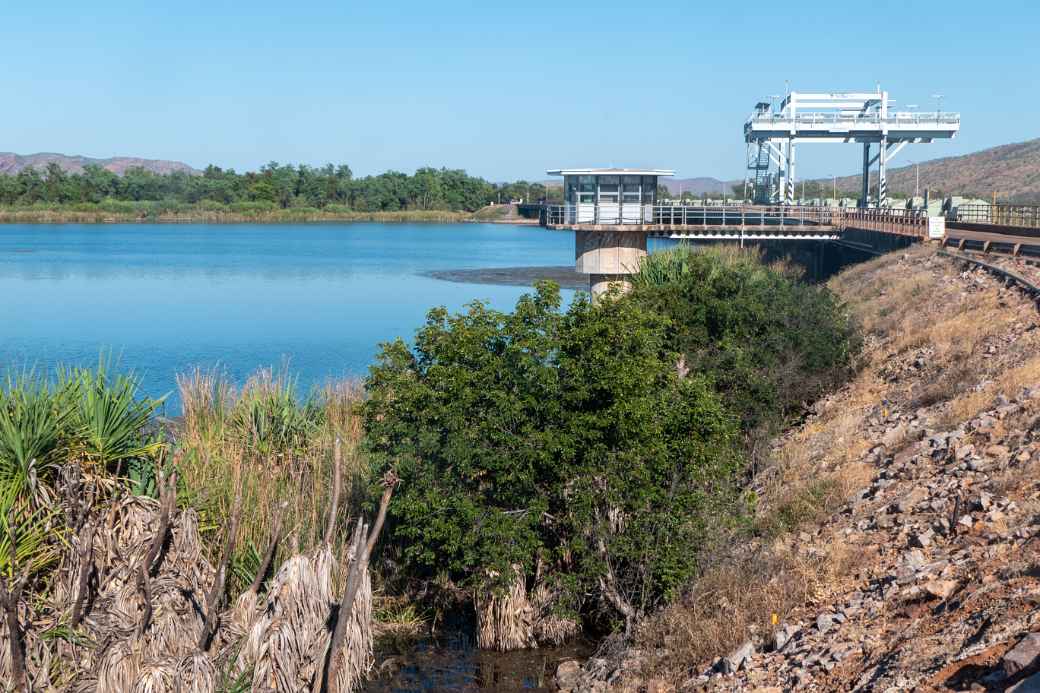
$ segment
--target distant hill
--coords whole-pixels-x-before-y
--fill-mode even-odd
[[[67,155],[55,153],[41,153],[22,155],[6,152],[0,152],[0,174],[16,174],[23,169],[32,168],[42,171],[51,163],[56,163],[64,170],[71,173],[81,173],[86,165],[94,164],[120,175],[130,168],[140,167],[158,174],[165,174],[179,171],[194,175],[202,173],[196,169],[182,162],[131,157],[115,157],[103,159],[92,158],[78,155]]]
[[[920,191],[923,196],[926,189],[946,195],[976,196],[989,199],[995,190],[999,201],[1010,201],[1020,203],[1040,203],[1040,138],[1023,142],[998,146],[965,155],[941,158],[920,163]],[[889,193],[915,194],[915,165],[905,165],[888,169]],[[838,190],[858,191],[861,178],[857,175],[837,178]],[[817,181],[830,187],[831,179]]]

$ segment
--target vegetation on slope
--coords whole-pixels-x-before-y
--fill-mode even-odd
[[[805,637],[852,653],[837,666],[813,670],[814,685],[827,690],[850,690],[862,676],[876,676],[903,688],[927,675],[934,676],[925,688],[948,686],[954,678],[945,663],[957,660],[961,645],[978,640],[977,623],[1017,616],[1023,581],[1009,577],[1035,570],[1035,552],[1008,549],[1004,543],[1030,535],[1015,533],[1013,523],[1036,518],[1036,400],[1034,392],[1040,377],[1036,307],[1028,297],[920,247],[849,268],[829,281],[829,288],[847,303],[866,337],[853,378],[841,388],[816,402],[806,420],[777,439],[751,484],[758,498],[750,539],[719,547],[711,567],[688,586],[682,599],[643,622],[633,646],[649,655],[640,676],[682,683],[698,677],[718,657],[728,657],[749,640],[766,649],[778,624],[808,623]],[[961,526],[961,544],[978,547],[978,565],[965,549],[957,558],[960,597],[941,601],[891,573],[905,565],[905,553],[915,548],[914,534],[942,525],[945,516],[974,518],[975,530]],[[789,679],[804,668],[781,664],[793,658],[762,654],[747,674],[747,681],[719,679],[724,688],[807,685]],[[844,605],[876,598],[883,593],[881,614],[849,611],[848,635],[817,633],[816,615],[840,612]],[[1023,508],[987,517],[968,501],[981,493],[1016,500]],[[939,530],[923,553],[942,566],[940,546],[951,539]],[[975,657],[961,661],[966,675],[988,675],[987,663]],[[896,501],[926,488],[916,514]],[[802,648],[798,658],[826,660],[826,647]],[[1004,417],[992,408],[1016,410],[987,431],[979,419]],[[943,499],[934,489],[947,489],[962,500]],[[972,610],[990,607],[999,615],[983,617]],[[843,643],[861,632],[862,647]],[[1025,553],[1018,567],[1003,558]],[[1003,627],[994,623],[987,632],[997,637]],[[949,449],[932,447],[949,436]]]
[[[959,156],[946,157],[923,162],[918,165],[903,165],[887,170],[889,196],[911,196],[918,188],[922,196],[928,189],[933,199],[950,195],[973,196],[992,201],[995,192],[998,203],[1040,204],[1040,139],[1003,145]],[[860,176],[841,176],[836,181],[838,192],[853,197],[859,197]],[[807,181],[807,196],[830,196],[833,180]],[[871,176],[872,190],[876,190],[877,172]]]

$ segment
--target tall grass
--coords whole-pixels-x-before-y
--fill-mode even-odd
[[[788,263],[781,261],[768,264],[762,262],[761,253],[754,249],[743,249],[733,245],[722,245],[700,250],[684,242],[673,247],[646,255],[640,262],[639,272],[629,277],[634,287],[656,287],[678,283],[691,273],[705,271],[720,273],[729,269],[739,268],[749,283],[764,280],[772,273],[798,279],[802,272]],[[710,258],[710,262],[705,262],[705,258]]]
[[[345,482],[347,503],[340,504],[332,541],[335,550],[347,540],[345,523],[352,510],[350,501],[365,479],[365,469],[358,449],[362,432],[355,409],[361,398],[361,384],[349,381],[331,383],[306,397],[299,396],[293,380],[284,372],[261,368],[238,391],[221,372],[196,370],[177,379],[184,415],[177,446],[182,454],[178,467],[189,502],[201,512],[204,525],[212,528],[231,513],[240,482],[243,512],[236,543],[242,549],[236,559],[243,579],[268,542],[278,514],[289,535],[287,550],[309,551],[322,543],[327,526],[336,461],[337,438],[340,442],[340,473]]]

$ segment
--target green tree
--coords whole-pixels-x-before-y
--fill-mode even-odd
[[[803,405],[847,377],[853,355],[859,347],[857,332],[845,308],[826,287],[799,282],[788,268],[763,266],[756,254],[730,250],[700,251],[685,245],[673,250],[650,255],[641,266],[632,299],[650,310],[671,317],[666,335],[668,348],[684,355],[686,367],[711,379],[733,412],[740,413],[747,431],[762,427],[771,430],[791,416],[802,412]]]
[[[673,355],[664,350],[666,319],[629,300],[608,301],[597,307],[581,296],[562,314],[558,289],[545,283],[519,301],[513,313],[497,312],[478,302],[459,315],[449,315],[443,308],[432,310],[411,349],[401,340],[385,345],[367,383],[365,422],[372,451],[382,468],[395,467],[403,482],[391,510],[390,527],[410,575],[428,580],[440,576],[473,587],[486,585],[494,574],[507,580],[516,564],[530,577],[540,564],[574,611],[606,603],[627,620],[671,595],[696,570],[708,528],[736,510],[734,478],[739,468],[734,421],[703,379],[682,377]]]

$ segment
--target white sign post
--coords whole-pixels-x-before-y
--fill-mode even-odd
[[[928,219],[928,238],[932,240],[942,240],[945,236],[945,217],[941,216],[930,216]]]

